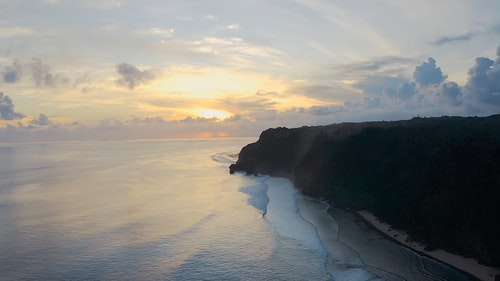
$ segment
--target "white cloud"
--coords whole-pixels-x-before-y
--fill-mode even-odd
[[[174,36],[174,31],[176,31],[172,28],[168,28],[154,27],[149,29],[143,30],[139,30],[138,29],[137,34],[142,35],[154,35],[156,36],[170,38]]]
[[[0,27],[0,39],[3,38],[7,38],[11,37],[31,35],[35,33],[35,32],[32,28],[26,27]]]

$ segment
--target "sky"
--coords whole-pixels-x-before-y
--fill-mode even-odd
[[[169,138],[258,136],[261,131],[271,127],[300,127],[354,121],[393,120],[449,115],[466,116],[485,116],[500,113],[500,0],[451,0],[431,1],[371,0],[146,0],[138,1],[116,0],[0,0],[0,142],[145,139]]]

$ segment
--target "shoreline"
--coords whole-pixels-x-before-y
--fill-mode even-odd
[[[494,281],[496,276],[500,276],[500,268],[492,267],[479,264],[476,259],[468,258],[439,249],[431,251],[425,250],[425,245],[419,242],[411,241],[408,234],[400,230],[393,229],[390,225],[382,222],[375,216],[371,213],[367,211],[353,211],[351,212],[364,221],[368,225],[389,239],[420,254],[424,255],[444,263],[481,280],[488,281]]]
[[[393,248],[387,244],[397,245],[401,248],[411,252],[415,255],[444,264],[466,276],[475,280],[496,281],[500,275],[500,268],[482,265],[472,258],[467,258],[438,249],[431,251],[424,250],[425,245],[419,242],[411,241],[406,233],[400,230],[393,229],[390,225],[382,222],[369,211],[357,211],[336,207],[322,201],[298,192],[295,196],[299,214],[316,229],[318,235],[328,253],[336,260],[354,267],[366,268],[371,272],[391,280],[395,278],[403,280],[422,280],[412,278],[408,279],[402,276],[409,274],[414,277],[420,273],[410,272],[406,269],[402,271],[396,266],[402,262],[387,254],[386,247]],[[359,229],[353,233],[353,226],[357,221],[366,227],[354,226]],[[380,259],[392,260],[392,264],[378,263]],[[376,233],[380,234],[380,238],[387,242],[374,241],[378,238],[372,236]],[[365,234],[354,234],[362,228],[364,229]],[[360,245],[364,242],[368,242],[375,246]],[[362,249],[358,247],[367,247],[372,249]],[[351,235],[357,236],[352,239]],[[296,188],[292,183],[292,188]],[[323,206],[318,208],[318,204]],[[394,253],[394,249],[390,250]]]
[[[392,230],[384,233],[382,228],[378,228],[377,221],[373,224],[356,211],[335,207],[325,202],[298,192],[294,196],[297,204],[298,212],[302,218],[314,227],[324,248],[328,253],[328,263],[324,263],[328,270],[329,274],[337,280],[366,280],[378,277],[389,281],[452,280],[478,280],[495,281],[495,272],[486,272],[486,279],[480,278],[484,276],[476,272],[470,272],[452,264],[445,259],[441,259],[417,250],[406,244],[396,240],[392,235],[402,236],[403,233]],[[457,273],[443,270],[445,266]]]

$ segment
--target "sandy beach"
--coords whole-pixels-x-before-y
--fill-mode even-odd
[[[422,254],[411,246],[403,243],[398,243],[388,238],[398,234],[402,239],[406,239],[400,234],[392,230],[384,234],[381,230],[377,231],[381,226],[377,224],[368,225],[368,219],[372,219],[377,223],[376,219],[368,216],[365,221],[354,213],[331,207],[325,203],[300,194],[296,196],[300,214],[317,229],[318,236],[330,254],[332,273],[337,268],[344,268],[362,269],[378,277],[371,279],[365,275],[357,279],[335,276],[337,280],[387,280],[391,281],[396,280],[420,281],[425,280],[473,280],[471,274],[483,280],[494,280],[494,271],[481,271],[482,275],[475,271],[468,274],[453,269],[445,264],[450,264],[454,267],[459,268],[446,259],[439,259],[426,253]],[[352,277],[360,272],[347,272]]]
[[[482,280],[489,281],[494,281],[496,275],[500,275],[500,268],[485,266],[478,263],[477,260],[470,258],[465,258],[459,255],[453,254],[443,250],[439,249],[432,251],[424,250],[425,246],[420,243],[416,242],[410,240],[408,235],[402,231],[396,230],[389,225],[380,221],[380,220],[371,213],[366,211],[359,211],[358,214],[367,222],[389,238],[394,240],[403,245],[421,253],[441,261],[458,269],[466,272]]]

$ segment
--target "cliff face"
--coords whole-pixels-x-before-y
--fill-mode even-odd
[[[328,199],[334,204],[369,210],[393,226],[407,231],[413,239],[424,242],[431,248],[439,247],[469,257],[474,257],[488,265],[500,266],[500,115],[479,118],[444,117],[438,118],[416,118],[407,121],[351,123],[290,129],[285,128],[269,129],[263,132],[257,142],[246,146],[241,151],[237,163],[230,166],[230,172],[243,171],[253,174],[265,174],[289,178],[305,194]]]

